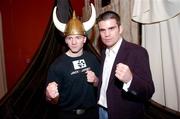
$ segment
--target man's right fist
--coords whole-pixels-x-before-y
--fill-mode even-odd
[[[55,104],[57,103],[59,98],[58,85],[56,82],[51,82],[51,84],[50,82],[46,88],[46,99],[52,103]]]

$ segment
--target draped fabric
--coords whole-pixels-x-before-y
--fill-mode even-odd
[[[71,5],[70,0],[57,0],[57,10],[58,8],[57,12],[57,16],[60,21],[65,23],[66,22],[68,21],[72,14],[72,9]]]
[[[141,23],[150,23],[161,22],[170,19],[178,14],[179,14],[180,9],[179,4],[180,4],[180,0],[134,0],[134,4],[133,17],[132,15],[133,20],[137,21]]]
[[[180,110],[180,59],[179,55],[180,49],[180,0],[134,0],[134,6],[132,18],[134,20],[137,22],[142,23],[142,46],[146,48],[148,50],[150,59],[150,63],[153,79],[155,86],[155,93],[152,98],[154,101],[166,107],[174,110],[179,112]]]
[[[1,11],[0,14],[0,100],[2,98],[7,91],[6,78],[5,68],[4,53],[3,41],[2,24],[1,19],[2,21],[1,16]]]

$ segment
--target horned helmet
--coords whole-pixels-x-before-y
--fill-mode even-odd
[[[88,21],[82,23],[76,16],[75,13],[75,11],[73,11],[73,15],[71,19],[67,22],[67,24],[60,22],[57,17],[56,12],[57,8],[56,5],[53,11],[53,21],[55,26],[59,31],[63,32],[65,36],[72,35],[85,35],[85,32],[91,29],[95,23],[96,21],[96,12],[93,4],[91,2],[91,16]]]

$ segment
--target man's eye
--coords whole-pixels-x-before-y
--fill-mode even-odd
[[[75,37],[78,39],[82,39],[84,37],[80,36]]]
[[[113,30],[116,29],[114,28],[116,27],[112,27],[108,29]]]
[[[101,32],[106,31],[104,29],[100,29]]]
[[[72,38],[71,37],[67,37],[67,40],[71,40]]]

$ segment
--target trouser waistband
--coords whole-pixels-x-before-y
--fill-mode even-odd
[[[97,105],[107,111],[109,109],[101,105]]]
[[[77,115],[81,115],[87,112],[88,110],[95,109],[95,107],[91,107],[86,109],[81,108],[70,110],[60,110],[63,112],[67,112]]]

